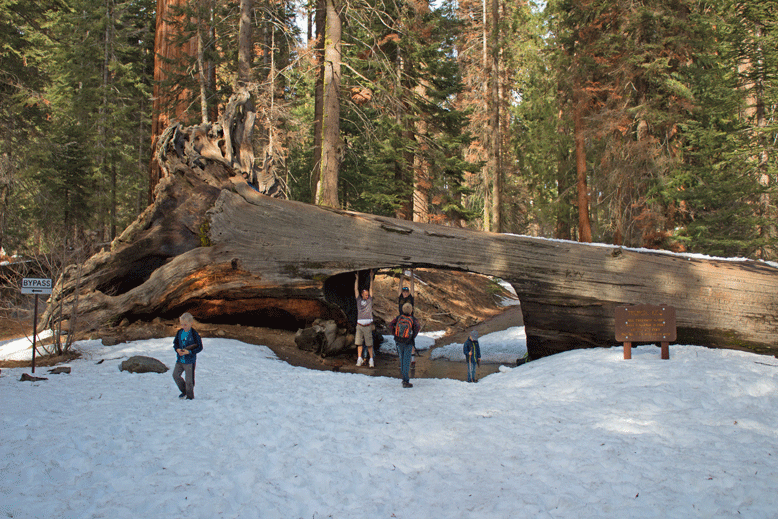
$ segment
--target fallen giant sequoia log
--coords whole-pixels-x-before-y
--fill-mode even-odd
[[[95,255],[79,271],[72,267],[58,282],[51,300],[73,301],[78,291],[78,321],[81,329],[95,329],[122,321],[174,317],[187,310],[200,320],[297,327],[320,317],[347,322],[345,302],[353,301],[354,272],[372,268],[423,267],[468,271],[499,277],[512,283],[521,301],[530,355],[537,356],[574,348],[614,345],[614,307],[627,304],[669,304],[676,308],[678,343],[751,349],[778,354],[778,268],[761,262],[712,259],[685,255],[472,231],[320,207],[262,196],[244,182],[226,162],[206,158],[196,150],[197,132],[191,129],[169,137],[163,154],[167,176],[159,183],[154,204],[112,244],[112,250]],[[51,325],[54,314],[44,316]]]

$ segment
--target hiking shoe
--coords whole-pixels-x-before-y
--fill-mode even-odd
[[[361,357],[359,357],[356,363],[356,366],[362,366],[363,362],[363,358]]]
[[[372,358],[370,358],[369,361],[369,366],[370,368],[374,368],[375,367],[374,363],[374,359]]]
[[[413,384],[409,382],[403,381],[402,383],[402,387],[405,388],[412,388],[413,386]]]

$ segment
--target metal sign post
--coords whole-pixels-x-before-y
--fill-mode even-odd
[[[52,290],[52,280],[45,278],[23,278],[22,283],[21,294],[35,294],[35,300],[33,326],[32,359],[32,373],[35,374],[36,343],[37,333],[38,296],[41,294],[51,294]]]

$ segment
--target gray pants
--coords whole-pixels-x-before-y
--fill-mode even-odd
[[[182,394],[185,394],[188,399],[194,399],[195,371],[195,363],[186,364],[177,362],[172,375],[175,382]],[[184,372],[186,380],[181,377]]]

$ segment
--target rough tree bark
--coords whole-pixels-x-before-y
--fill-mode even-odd
[[[353,272],[372,268],[425,267],[467,271],[496,276],[511,282],[521,301],[530,353],[536,356],[574,348],[614,345],[614,307],[626,304],[668,304],[676,307],[679,343],[727,347],[746,347],[778,353],[778,268],[764,262],[711,259],[667,253],[482,232],[388,218],[281,200],[259,194],[242,181],[238,162],[220,152],[221,128],[217,126],[170,127],[162,137],[157,159],[169,174],[159,182],[154,203],[112,245],[111,250],[99,253],[82,266],[78,321],[86,329],[95,329],[120,322],[177,316],[185,310],[204,322],[240,322],[257,325],[264,319],[303,325],[320,316],[347,324],[343,301],[353,301]],[[77,269],[71,267],[58,281],[51,302],[73,300]],[[45,315],[48,326],[56,318]]]
[[[323,90],[323,98],[321,150],[318,181],[316,188],[316,204],[332,207],[339,207],[338,182],[339,170],[344,143],[340,135],[340,99],[341,63],[341,36],[342,22],[341,17],[342,7],[339,0],[325,0],[326,16],[326,27],[324,37]]]
[[[316,77],[314,95],[314,130],[313,169],[311,173],[311,202],[316,204],[319,196],[319,185],[321,177],[321,164],[323,131],[324,97],[324,70],[326,26],[326,0],[315,0],[315,14],[316,36],[313,53],[316,67]]]
[[[189,0],[157,0],[157,19],[155,37],[154,89],[153,102],[151,141],[153,149],[157,147],[159,137],[172,121],[180,121],[186,112],[188,94],[182,91],[176,98],[168,91],[164,85],[174,64],[180,63],[184,58],[196,56],[197,52],[197,40],[193,38],[183,45],[173,45],[171,35],[176,32],[175,23],[182,21],[180,15],[178,20],[174,20],[173,12],[186,5]],[[156,161],[152,158],[149,171],[149,203],[152,202],[155,188],[161,177],[161,171]]]
[[[484,186],[486,190],[491,190],[490,201],[491,205],[489,231],[501,233],[502,217],[502,151],[501,147],[503,138],[500,123],[501,118],[500,111],[500,59],[502,43],[500,29],[500,0],[492,0],[491,5],[490,65],[489,69],[489,89],[487,105],[489,114],[488,165],[490,172],[491,185]]]
[[[239,44],[238,74],[236,82],[236,86],[241,87],[247,87],[252,81],[252,68],[253,48],[252,21],[253,0],[240,0]]]
[[[592,242],[592,234],[589,213],[589,197],[587,181],[587,172],[584,119],[584,97],[580,83],[576,78],[573,96],[573,106],[575,156],[577,185],[578,231],[579,241],[588,243]]]

